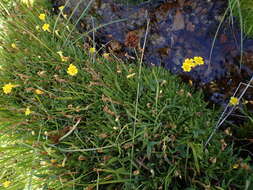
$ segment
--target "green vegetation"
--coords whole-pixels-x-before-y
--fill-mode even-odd
[[[218,117],[218,113],[214,110],[207,108],[200,92],[195,92],[178,78],[161,68],[144,68],[140,59],[136,64],[122,63],[112,56],[105,58],[89,53],[89,49],[84,48],[81,40],[73,43],[80,35],[74,30],[68,38],[73,26],[60,17],[54,30],[57,16],[51,15],[41,0],[33,8],[18,3],[14,8],[8,8],[2,3],[4,21],[1,32],[1,40],[0,61],[1,65],[0,76],[1,95],[0,124],[1,133],[0,140],[0,167],[0,189],[59,189],[158,189],[251,189],[253,178],[252,169],[249,165],[249,158],[244,160],[233,152],[233,145],[227,145],[224,141],[224,134],[217,132],[208,147],[204,149],[203,144],[209,136]],[[78,73],[72,76],[67,73],[70,63],[77,67]],[[7,84],[12,84],[11,92],[6,94],[1,88]],[[46,15],[45,20],[38,18],[41,13]],[[47,31],[44,24],[50,24]]]
[[[242,29],[245,33],[245,34],[249,36],[253,36],[253,25],[252,27],[253,19],[253,1],[245,0],[229,0],[230,4],[230,9],[231,7],[232,13],[233,15],[237,16],[237,20],[240,22]]]

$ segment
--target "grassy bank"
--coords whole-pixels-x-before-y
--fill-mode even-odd
[[[0,100],[1,158],[0,189],[109,189],[250,189],[252,185],[252,169],[249,164],[249,159],[243,159],[233,153],[233,146],[224,142],[225,134],[218,132],[213,138],[209,147],[204,149],[203,144],[207,139],[219,116],[217,111],[207,108],[201,92],[194,92],[187,84],[183,84],[178,77],[172,75],[167,71],[161,68],[144,68],[140,59],[136,64],[123,63],[111,55],[107,55],[103,57],[98,54],[104,50],[95,50],[83,46],[83,41],[71,42],[79,36],[67,19],[50,14],[46,3],[39,1],[31,7],[19,3],[13,7],[4,6],[2,17],[4,21],[1,33],[1,42],[0,61],[1,65],[0,76],[1,95]]]

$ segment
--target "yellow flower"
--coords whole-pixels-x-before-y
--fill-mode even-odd
[[[109,53],[104,53],[103,56],[106,60],[107,59],[109,58]]]
[[[190,72],[192,68],[191,66],[187,64],[183,64],[182,68],[184,71],[185,72]]]
[[[49,30],[50,26],[50,25],[46,23],[46,24],[43,25],[42,28],[45,32],[46,31],[50,32],[50,28]]]
[[[199,57],[195,56],[194,59],[195,64],[198,65],[203,65],[204,63],[204,59],[201,57]]]
[[[11,93],[12,89],[13,88],[17,86],[10,83],[7,84],[5,84],[2,88],[5,94],[7,94]]]
[[[184,63],[187,64],[192,67],[195,67],[196,65],[194,61],[194,59],[190,59],[189,58],[185,59]]]
[[[93,46],[93,48],[90,48],[89,51],[92,55],[93,54],[97,51],[96,50]]]
[[[64,7],[65,6],[60,6],[58,9],[61,11],[63,11]]]
[[[39,15],[39,19],[43,21],[45,21],[46,15],[43,13]]]
[[[29,107],[27,107],[25,111],[25,115],[27,116],[31,114],[31,111]]]
[[[191,59],[187,58],[186,60],[185,58],[184,64],[183,62],[182,69],[186,72],[190,72],[193,67],[195,67],[195,64],[193,59]]]
[[[39,89],[36,89],[35,92],[36,94],[41,95],[45,93]]]
[[[15,43],[12,43],[11,46],[13,49],[17,49],[17,47]]]
[[[76,66],[72,64],[70,64],[68,68],[67,73],[72,76],[75,76],[78,72],[78,70]]]
[[[4,182],[3,183],[3,187],[8,188],[10,186],[11,182],[10,181],[6,181]]]
[[[235,106],[239,104],[239,102],[238,98],[232,96],[230,99],[229,104],[233,106]]]

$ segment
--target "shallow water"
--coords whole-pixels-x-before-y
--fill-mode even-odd
[[[247,82],[253,74],[253,39],[243,37],[243,43],[241,40],[241,33],[239,25],[235,19],[231,17],[226,17],[217,34],[217,30],[227,7],[227,1],[223,0],[158,0],[150,1],[136,5],[125,5],[114,0],[96,0],[91,4],[90,12],[94,17],[94,25],[97,26],[122,19],[126,20],[111,24],[96,31],[96,42],[99,47],[105,44],[106,50],[125,60],[132,60],[136,58],[136,52],[140,53],[142,48],[148,19],[150,22],[144,57],[144,64],[151,66],[162,66],[173,73],[181,76],[184,81],[192,81],[195,87],[203,89],[206,95],[207,99],[216,104],[225,106],[240,82]],[[205,65],[198,66],[189,72],[182,71],[182,64],[186,58],[192,58],[199,55],[205,59]],[[94,28],[90,17],[83,17],[77,27],[80,33]],[[76,21],[82,13],[90,0],[82,0],[75,12],[72,20]],[[70,15],[80,0],[70,0],[65,7],[64,12]],[[251,87],[243,97],[248,100],[253,100],[253,90]],[[51,0],[56,7],[65,4],[66,0]],[[253,110],[253,104],[248,104],[249,109]],[[242,54],[243,65],[240,63]]]

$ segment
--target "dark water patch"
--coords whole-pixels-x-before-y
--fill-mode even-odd
[[[136,58],[136,52],[141,53],[148,19],[150,23],[144,57],[144,63],[149,66],[162,66],[171,72],[181,76],[183,80],[187,82],[191,81],[195,87],[203,89],[207,99],[211,102],[225,107],[237,87],[240,83],[249,81],[253,74],[253,39],[247,38],[243,35],[243,43],[239,24],[231,17],[227,16],[223,23],[223,16],[228,6],[227,0],[159,0],[149,1],[136,5],[127,5],[119,3],[114,0],[94,0],[90,8],[89,15],[93,15],[94,19],[92,22],[90,16],[82,18],[76,27],[81,33],[93,29],[93,23],[97,26],[119,20],[124,19],[127,20],[110,24],[105,27],[98,29],[95,34],[96,38],[96,43],[98,47],[105,46],[107,50],[125,60]],[[75,9],[72,20],[74,22],[78,19],[90,1],[91,0],[85,0],[69,0],[64,8],[64,12],[69,15]],[[183,72],[182,65],[186,58],[192,58],[196,56],[204,57],[205,64],[194,68],[189,72]],[[253,100],[253,88],[249,88],[243,98],[249,101]],[[51,0],[56,8],[66,3],[66,0]],[[247,104],[249,111],[253,111],[253,104]],[[77,9],[74,8],[80,3]],[[239,91],[242,92],[243,88]]]

